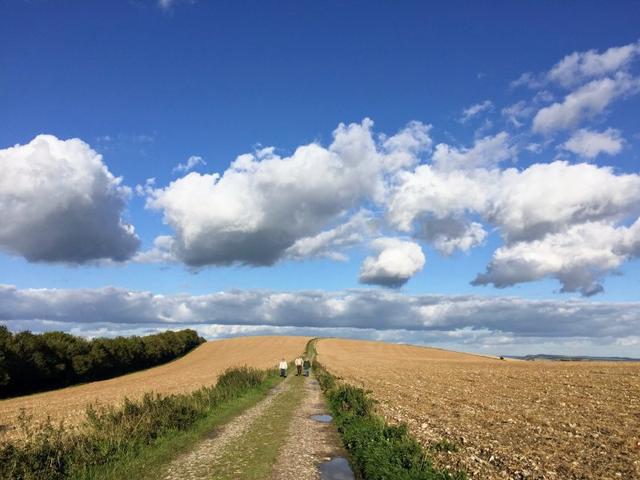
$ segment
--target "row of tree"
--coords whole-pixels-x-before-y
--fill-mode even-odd
[[[205,341],[193,330],[187,329],[176,332],[170,331],[141,337],[137,336],[125,337],[87,339],[62,332],[53,332],[34,334],[28,331],[13,334],[4,326],[0,326],[0,398],[58,388],[78,383],[109,378],[150,367],[170,361],[185,354]]]

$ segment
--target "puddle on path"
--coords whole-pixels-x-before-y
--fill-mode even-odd
[[[332,420],[332,416],[327,414],[317,414],[315,415],[311,415],[311,418],[319,422],[326,423],[330,423]]]
[[[343,457],[336,457],[328,461],[322,463],[319,468],[320,470],[320,476],[321,480],[355,480],[355,476],[347,460]]]

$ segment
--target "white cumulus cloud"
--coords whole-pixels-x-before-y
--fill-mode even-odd
[[[492,283],[501,287],[548,277],[556,278],[563,284],[563,291],[578,291],[588,295],[604,275],[616,270],[621,263],[632,257],[632,253],[616,253],[616,262],[601,262],[596,269],[591,261],[594,225],[603,225],[620,233],[626,222],[637,220],[640,213],[640,174],[617,174],[610,168],[585,163],[573,164],[562,160],[546,164],[534,164],[525,169],[485,169],[444,171],[427,164],[416,167],[413,172],[404,172],[398,176],[387,205],[387,221],[396,228],[428,241],[446,255],[457,249],[464,251],[483,243],[487,233],[481,221],[495,228],[505,243],[496,253],[488,274],[478,277],[476,284]],[[537,261],[535,269],[526,269],[532,260],[528,255],[543,251],[549,245],[565,245],[564,238],[571,238],[571,246],[560,254],[572,259],[571,269],[565,263]],[[600,250],[619,251],[617,236],[602,234]],[[628,238],[640,233],[634,228],[624,235]],[[584,272],[595,272],[588,279]]]
[[[575,132],[562,146],[565,149],[585,158],[592,159],[602,153],[610,155],[616,155],[623,149],[624,142],[619,130],[608,128],[606,131],[600,132],[585,129],[581,129]]]
[[[520,283],[549,277],[558,279],[562,285],[562,291],[567,292],[579,291],[585,296],[590,296],[603,291],[601,280],[605,275],[621,266],[624,261],[640,256],[640,218],[630,227],[617,227],[605,222],[591,222],[573,226],[564,231],[547,235],[540,239],[527,242],[519,242],[499,248],[495,253],[486,273],[480,275],[474,280],[474,284],[493,284],[497,287],[505,287]]]
[[[538,111],[533,120],[533,131],[537,133],[549,134],[555,131],[573,128],[586,119],[591,118],[601,113],[616,99],[624,95],[637,91],[639,82],[627,75],[620,74],[612,78],[608,77],[591,81],[565,96],[562,102],[557,102]]]
[[[409,279],[423,268],[425,261],[425,257],[420,246],[416,242],[384,237],[374,240],[371,244],[372,249],[378,254],[365,258],[360,273],[359,279],[361,283],[371,284],[394,288],[404,285]]]
[[[551,68],[547,75],[549,80],[556,82],[566,87],[570,87],[576,84],[589,79],[611,74],[626,68],[636,56],[640,55],[640,44],[638,42],[617,47],[612,47],[600,53],[593,49],[583,52],[574,52],[566,56]]]
[[[375,140],[371,130],[374,123],[367,119],[360,124],[340,125],[334,132],[333,142],[326,148],[314,143],[298,147],[290,157],[279,157],[271,148],[239,156],[223,174],[203,174],[192,172],[163,188],[154,189],[148,198],[147,205],[163,212],[165,222],[175,230],[174,255],[190,266],[239,263],[258,265],[270,265],[284,257],[286,251],[299,240],[317,235],[351,209],[358,208],[363,201],[384,202],[386,190],[385,176],[417,164],[419,153],[430,148],[429,126],[416,122],[411,123],[396,135]]]
[[[473,147],[469,148],[459,148],[442,143],[437,145],[432,159],[435,166],[441,169],[455,170],[470,169],[482,167],[493,167],[504,161],[515,158],[517,150],[510,142],[509,135],[505,132],[501,132],[493,136],[486,136],[475,141]]]
[[[61,262],[77,264],[98,260],[124,261],[130,258],[136,251],[140,242],[132,226],[123,220],[123,213],[131,190],[121,184],[121,179],[114,176],[103,163],[101,156],[79,139],[61,140],[51,135],[39,135],[26,145],[20,145],[0,150],[0,248],[12,254],[19,255],[32,262]]]

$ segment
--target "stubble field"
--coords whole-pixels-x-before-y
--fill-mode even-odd
[[[434,349],[373,342],[327,339],[317,343],[319,359],[331,372],[351,383],[369,389],[379,402],[378,409],[390,422],[406,421],[412,433],[426,446],[431,447],[438,465],[465,469],[473,479],[640,479],[640,363],[588,362],[531,362],[495,359]],[[448,452],[442,439],[452,442],[456,451]]]
[[[15,431],[15,424],[21,409],[36,419],[45,419],[48,415],[55,422],[63,421],[70,426],[77,423],[83,416],[86,406],[91,403],[104,405],[119,403],[124,397],[137,398],[150,391],[167,394],[190,392],[202,386],[214,384],[220,374],[229,367],[245,365],[262,369],[276,366],[281,357],[290,359],[304,351],[308,337],[264,337],[246,337],[208,342],[198,347],[184,357],[167,364],[115,378],[42,393],[8,399],[0,401],[0,438],[11,436]]]

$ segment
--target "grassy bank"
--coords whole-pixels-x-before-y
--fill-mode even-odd
[[[315,359],[314,372],[327,398],[330,409],[344,444],[350,455],[352,466],[358,477],[367,480],[383,480],[392,478],[399,480],[463,480],[467,478],[465,472],[449,472],[437,469],[433,464],[428,454],[409,432],[405,424],[388,425],[383,418],[374,412],[374,400],[362,389],[340,382]],[[308,347],[311,355],[315,357],[315,339]]]
[[[187,448],[203,434],[261,398],[266,390],[278,380],[274,371],[261,371],[245,367],[227,370],[218,380],[215,386],[202,388],[189,394],[161,396],[149,393],[137,401],[126,400],[120,407],[88,408],[84,424],[77,428],[69,429],[46,422],[36,425],[27,418],[21,418],[21,438],[0,444],[0,478],[25,479],[107,479],[124,478],[139,472],[149,474],[147,466],[160,465],[178,450]]]

